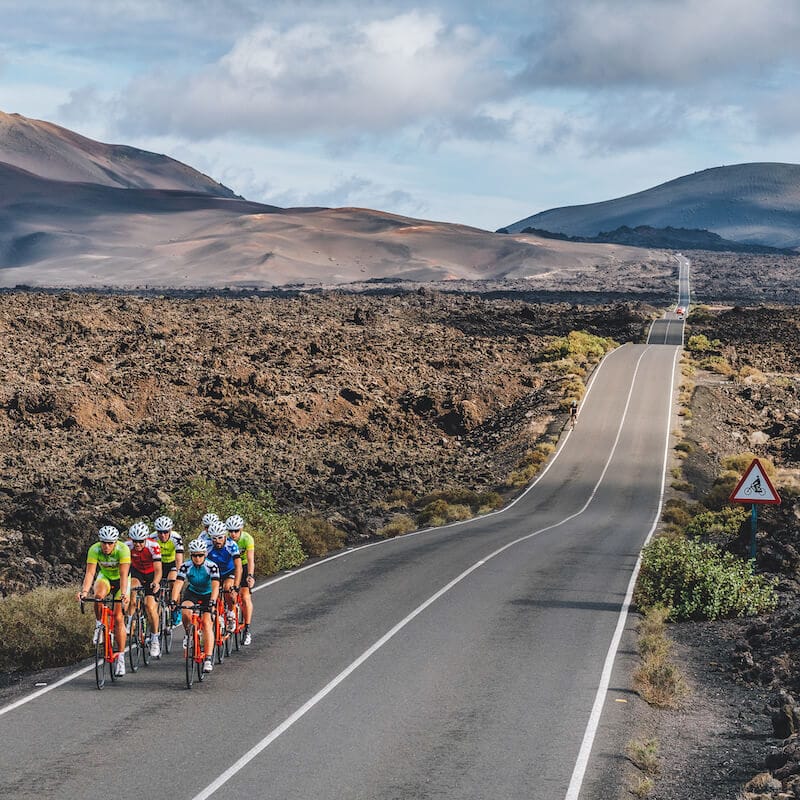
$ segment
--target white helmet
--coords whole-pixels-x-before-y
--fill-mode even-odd
[[[98,539],[102,542],[116,542],[119,537],[119,532],[117,528],[109,525],[100,528],[98,532]]]
[[[244,519],[239,515],[232,515],[226,519],[225,524],[225,528],[229,531],[237,531],[243,529],[244,525]]]
[[[190,554],[199,553],[206,553],[207,551],[206,543],[202,540],[200,538],[191,540],[188,546]]]
[[[137,522],[129,528],[128,534],[130,539],[133,541],[143,541],[149,536],[149,529],[146,523],[142,522]]]
[[[171,518],[167,516],[159,516],[154,522],[154,527],[157,532],[165,532],[169,531],[173,528],[174,524]]]
[[[219,521],[219,517],[214,513],[209,512],[205,514],[202,518],[202,524],[207,527],[213,523]]]
[[[211,537],[227,536],[227,529],[224,523],[218,520],[209,525],[208,535]]]

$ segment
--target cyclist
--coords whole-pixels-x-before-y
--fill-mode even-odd
[[[578,408],[578,404],[577,399],[572,399],[569,410],[570,422],[573,429],[577,419]]]
[[[203,672],[211,672],[213,668],[213,653],[215,638],[213,633],[211,612],[217,601],[220,585],[219,569],[215,563],[207,559],[205,543],[198,538],[191,541],[188,546],[190,561],[183,564],[179,570],[172,588],[171,602],[176,605],[180,600],[181,591],[185,581],[186,585],[182,604],[185,609],[196,603],[199,604],[202,617],[204,656]],[[185,632],[183,644],[186,649],[189,643],[188,635],[191,616],[188,612],[182,615]]]
[[[203,530],[198,534],[198,538],[206,540],[209,548],[211,546],[211,542],[209,534],[209,526],[215,522],[219,521],[218,515],[212,512],[209,512],[203,515],[202,520]]]
[[[184,560],[184,550],[181,536],[173,530],[174,523],[170,517],[164,515],[157,518],[154,522],[155,533],[150,537],[156,539],[161,551],[162,567],[162,581],[168,581],[167,593],[171,587]],[[178,608],[173,614],[172,624],[177,625],[180,621],[180,612]]]
[[[128,529],[129,540],[127,545],[130,549],[131,559],[131,568],[130,572],[132,588],[143,586],[145,594],[144,605],[150,625],[150,655],[155,658],[160,658],[159,623],[158,605],[156,598],[159,591],[162,573],[161,554],[158,542],[149,537],[149,528],[145,522],[137,522]]]
[[[130,550],[124,543],[119,541],[119,530],[112,526],[104,526],[98,530],[98,540],[90,547],[87,555],[86,568],[81,589],[77,596],[79,601],[84,600],[95,577],[93,589],[94,597],[101,600],[111,593],[114,599],[121,599],[122,603],[113,605],[115,635],[115,646],[119,651],[114,664],[115,676],[125,676],[124,654],[126,642],[126,632],[122,607],[127,607],[130,589],[129,571],[131,563]],[[96,621],[93,644],[99,640],[101,624],[101,605],[95,604]]]
[[[229,631],[235,630],[236,623],[233,608],[233,602],[232,591],[238,591],[241,583],[242,567],[242,559],[236,542],[228,536],[228,532],[224,523],[219,520],[210,524],[208,532],[213,545],[207,551],[208,559],[214,562],[219,567],[221,585],[224,592],[224,598],[226,610],[227,627]]]
[[[240,591],[242,599],[245,625],[244,630],[243,645],[251,645],[252,639],[250,628],[253,610],[251,591],[255,581],[254,574],[255,567],[254,554],[255,544],[253,536],[243,530],[245,520],[239,515],[232,515],[226,519],[225,526],[231,539],[236,543],[240,551],[242,567],[242,578]]]

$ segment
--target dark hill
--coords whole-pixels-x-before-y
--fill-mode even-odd
[[[646,226],[657,229],[673,228],[708,231],[733,242],[779,248],[800,247],[800,165],[775,163],[752,163],[714,168],[681,177],[642,192],[603,202],[547,210],[507,226],[509,232],[518,233],[529,227],[567,235],[592,238],[605,231]]]

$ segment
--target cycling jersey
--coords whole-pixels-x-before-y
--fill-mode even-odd
[[[243,574],[247,574],[247,570],[245,568],[248,562],[247,550],[255,547],[254,539],[252,535],[244,531],[242,531],[237,542],[236,542],[240,552],[243,569]]]
[[[139,552],[135,549],[133,540],[126,543],[130,551],[132,568],[145,575],[152,575],[154,571],[154,563],[162,561],[159,544],[151,539],[145,539],[144,546]]]
[[[149,537],[159,545],[161,553],[161,559],[164,565],[175,563],[176,557],[176,553],[183,553],[184,551],[181,537],[173,531],[170,535],[166,542],[161,541],[157,534]]]
[[[237,544],[229,536],[221,547],[211,546],[207,551],[207,560],[213,561],[218,567],[221,576],[226,576],[234,571],[235,567],[235,560],[241,557]]]
[[[125,563],[131,564],[130,550],[125,543],[117,541],[113,550],[109,555],[104,554],[100,542],[95,542],[89,549],[87,556],[87,564],[95,564],[100,574],[111,581],[120,581],[120,574],[119,565]]]
[[[178,572],[176,580],[181,581],[186,581],[188,590],[198,595],[209,595],[212,591],[212,581],[220,581],[220,573],[217,565],[206,558],[201,564],[196,564],[189,562],[183,564]]]

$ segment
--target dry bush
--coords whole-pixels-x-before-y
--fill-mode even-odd
[[[634,672],[633,677],[634,688],[647,703],[658,708],[671,709],[679,707],[681,701],[688,691],[685,681],[678,668],[663,655],[653,652],[648,655]]]
[[[319,515],[299,515],[292,518],[291,527],[300,542],[304,552],[311,557],[326,555],[330,551],[339,549],[345,545],[347,533],[336,527]]]
[[[435,527],[443,525],[449,522],[459,521],[468,519],[473,516],[472,508],[468,505],[460,504],[451,504],[441,498],[432,502],[425,506],[418,515],[417,519],[420,525]]]
[[[630,740],[626,746],[626,753],[631,762],[646,775],[651,776],[659,775],[660,767],[658,758],[659,742],[657,738],[651,738],[644,741],[638,740]]]
[[[417,527],[415,522],[409,515],[397,513],[393,515],[389,522],[377,531],[377,535],[382,537],[389,538],[414,531]]]
[[[75,596],[77,588],[52,588],[40,587],[30,592],[0,599],[0,671],[9,672],[67,665],[89,656],[93,651],[91,640],[94,618],[93,609],[82,615]]]

